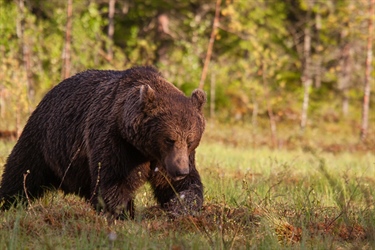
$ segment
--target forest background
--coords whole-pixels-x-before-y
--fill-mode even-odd
[[[188,95],[197,87],[202,87],[207,92],[208,100],[205,112],[210,120],[240,125],[252,135],[250,139],[255,145],[264,144],[274,148],[317,145],[329,151],[352,150],[372,151],[375,147],[374,116],[372,112],[375,98],[369,91],[374,88],[373,55],[373,4],[368,0],[225,0],[221,1],[199,0],[66,0],[0,0],[0,135],[17,137],[31,112],[47,91],[65,78],[88,69],[115,69],[122,70],[137,65],[155,65],[165,77]],[[215,135],[229,142],[232,135]]]
[[[197,163],[205,188],[203,209],[197,216],[174,217],[157,207],[149,186],[142,187],[136,194],[136,220],[112,223],[92,209],[88,203],[74,196],[53,192],[27,206],[0,212],[0,249],[104,249],[272,249],[373,249],[375,245],[375,178],[375,114],[373,42],[375,14],[375,0],[65,0],[0,0],[0,175],[7,158],[29,116],[44,95],[65,78],[88,69],[108,69],[123,70],[136,65],[154,65],[171,82],[189,96],[194,88],[202,88],[207,92],[208,101],[204,111],[207,119],[206,130],[197,152]]]

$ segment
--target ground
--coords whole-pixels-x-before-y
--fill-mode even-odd
[[[235,143],[229,143],[217,137],[214,129],[218,124],[209,124],[207,136],[205,136],[197,153],[197,165],[202,175],[202,180],[205,186],[205,202],[201,213],[195,216],[175,216],[158,208],[147,186],[138,191],[136,201],[136,218],[130,221],[110,221],[93,210],[90,205],[74,196],[64,196],[60,193],[52,193],[34,203],[26,209],[20,208],[5,212],[0,217],[0,248],[14,248],[27,246],[31,248],[42,248],[53,247],[64,248],[161,249],[242,249],[247,248],[270,249],[371,249],[375,244],[375,209],[374,205],[375,191],[371,188],[375,185],[374,150],[360,150],[350,152],[343,150],[334,153],[315,147],[286,150],[272,150],[267,147],[252,147],[244,141],[247,135],[244,127],[228,126],[221,126],[220,131],[224,134],[238,133],[240,139]],[[2,162],[10,145],[0,147]]]

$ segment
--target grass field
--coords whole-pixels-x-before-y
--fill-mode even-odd
[[[309,147],[294,147],[290,149],[272,150],[265,146],[254,145],[252,141],[245,138],[252,137],[240,128],[226,127],[218,127],[214,124],[209,124],[206,134],[197,152],[197,163],[205,188],[205,202],[201,213],[195,216],[174,217],[158,208],[147,185],[139,190],[136,201],[136,216],[134,220],[118,221],[109,221],[103,216],[98,214],[85,202],[75,196],[52,192],[31,204],[28,208],[17,208],[0,213],[0,249],[284,249],[375,249],[375,155],[372,149],[349,152],[345,150],[336,151],[324,150],[312,143]],[[10,142],[0,141],[0,170],[14,143]]]

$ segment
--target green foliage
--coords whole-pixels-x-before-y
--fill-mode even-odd
[[[362,86],[365,54],[363,50],[367,38],[365,6],[361,1],[337,1],[333,3],[321,1],[255,1],[240,0],[236,1],[221,1],[220,21],[215,38],[212,56],[204,88],[208,94],[209,104],[205,107],[215,104],[216,116],[223,120],[247,122],[265,118],[269,108],[276,113],[291,110],[298,115],[302,106],[303,90],[301,83],[303,64],[303,29],[306,25],[306,14],[311,3],[312,49],[312,61],[321,61],[319,72],[312,73],[321,77],[321,86],[312,86],[309,116],[317,121],[323,116],[322,111],[335,102],[333,111],[339,115],[343,90],[348,97],[351,113],[347,117],[357,119],[363,94]],[[157,66],[167,79],[188,94],[198,86],[206,53],[214,15],[214,1],[179,0],[137,1],[116,1],[114,20],[114,36],[112,41],[107,34],[109,8],[107,2],[92,0],[88,1],[73,1],[73,15],[71,57],[71,75],[90,68],[103,69],[125,69],[132,66],[150,64]],[[48,90],[62,80],[63,56],[67,16],[66,11],[66,2],[54,0],[48,1],[27,1],[22,15],[16,1],[0,0],[0,29],[2,34],[0,38],[0,116],[4,122],[0,123],[0,129],[21,128],[27,116]],[[350,80],[345,87],[339,82],[343,69],[341,59],[345,46],[351,46],[351,60]],[[30,49],[28,60],[32,87],[36,97],[29,99],[29,89],[25,86],[28,81],[24,60],[22,43]],[[107,52],[110,46],[113,50],[113,59],[109,58]],[[298,125],[298,118],[287,122]],[[24,26],[24,34],[20,34],[21,22]],[[370,103],[374,103],[375,98],[372,94]],[[21,105],[17,105],[17,100],[21,100]],[[159,19],[163,14],[166,19]],[[375,117],[370,116],[371,123]]]
[[[90,3],[87,7],[86,11],[82,12],[79,16],[74,16],[73,21],[73,29],[72,36],[74,40],[72,44],[73,54],[72,52],[73,58],[72,59],[73,63],[72,67],[75,71],[71,73],[77,73],[89,69],[105,68],[107,63],[101,55],[106,52],[103,52],[103,45],[106,41],[106,36],[101,32],[103,27],[106,23],[105,19],[100,14],[98,7],[95,3]]]
[[[15,5],[13,4],[6,4],[6,0],[1,0],[0,5],[1,5],[0,10],[0,29],[2,33],[2,35],[0,38],[0,42],[2,50],[6,51],[17,50],[17,44],[11,42],[14,38],[16,35],[16,22],[9,22],[9,20],[15,20],[14,17],[15,19],[17,13],[17,9]]]

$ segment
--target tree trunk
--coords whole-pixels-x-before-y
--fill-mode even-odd
[[[338,88],[340,89],[342,96],[342,112],[345,118],[348,114],[349,106],[349,100],[348,91],[350,83],[351,69],[352,71],[351,65],[352,67],[351,56],[351,46],[350,44],[346,44],[342,50],[341,52],[341,56],[339,60],[340,70],[341,70],[338,75],[339,79],[338,80]]]
[[[308,115],[309,97],[310,89],[311,89],[312,81],[311,79],[305,79],[301,81],[303,81],[304,91],[303,101],[302,108],[301,118],[301,122],[300,127],[301,125],[301,130],[304,131],[306,127],[307,123]]]
[[[316,34],[317,44],[316,55],[315,53],[316,58],[314,64],[315,76],[314,80],[316,81],[314,83],[316,88],[320,88],[321,86],[322,63],[322,50],[323,52],[322,46],[320,40],[320,35],[322,24],[320,12],[318,11],[316,15],[315,21],[316,25],[315,24],[316,30]]]
[[[0,116],[1,120],[3,120],[5,115],[5,100],[4,102],[5,96],[5,88],[1,83],[0,88]]]
[[[214,19],[213,26],[210,38],[206,56],[204,64],[200,81],[199,85],[199,89],[203,89],[205,79],[206,79],[207,72],[209,63],[210,63],[211,56],[214,43],[216,34],[217,34],[217,26],[219,25],[219,21],[220,11],[221,0],[217,0],[216,3],[215,11],[215,15]]]
[[[262,80],[265,93],[265,98],[267,107],[268,117],[269,115],[271,134],[272,148],[277,148],[277,130],[276,123],[273,112],[272,107],[270,102],[269,91],[266,76],[266,71],[267,71],[265,63],[263,61],[262,66]]]
[[[65,79],[69,77],[70,76],[71,62],[71,43],[72,23],[72,14],[73,0],[68,0],[67,11],[67,20],[65,34],[65,44],[63,54],[63,61],[62,78]]]
[[[252,92],[252,101],[253,105],[252,116],[252,132],[253,146],[256,146],[257,139],[257,135],[258,115],[259,105],[256,97],[253,90]]]
[[[257,120],[259,107],[258,102],[254,93],[251,93],[253,106],[252,115],[252,122],[253,130],[256,130],[257,128],[257,122],[258,124]]]
[[[374,10],[375,0],[369,0],[369,8],[368,13],[369,11],[368,29],[367,50],[366,62],[365,77],[364,88],[364,92],[362,112],[362,122],[361,129],[360,138],[363,142],[366,139],[368,131],[369,110],[370,94],[370,89],[372,58],[372,53],[373,31],[373,26]]]
[[[216,74],[217,73],[213,72],[211,74],[211,78],[210,95],[210,117],[213,118],[215,117],[215,108],[216,90]]]
[[[31,68],[31,56],[28,42],[26,40],[24,35],[25,25],[25,11],[24,0],[19,0],[18,2],[17,0],[19,12],[18,31],[17,33],[19,38],[22,57],[22,63],[25,71],[26,77],[27,88],[28,98],[28,102],[33,101],[35,94],[35,92],[33,84]],[[31,106],[32,105],[28,105],[29,110]],[[31,112],[31,110],[28,111]]]
[[[113,44],[114,26],[114,20],[115,6],[116,0],[109,0],[109,5],[108,22],[109,20],[108,29],[108,37],[110,41],[109,42],[107,54],[108,54],[108,60],[111,61],[112,61],[113,57]]]
[[[306,127],[307,123],[308,116],[309,98],[310,91],[312,83],[312,79],[311,58],[311,23],[310,25],[311,17],[311,8],[310,3],[309,5],[306,22],[306,26],[304,30],[304,52],[303,50],[304,58],[304,64],[303,68],[302,79],[301,79],[304,89],[303,103],[302,107],[301,118],[301,122],[300,126],[302,131],[304,131]]]

